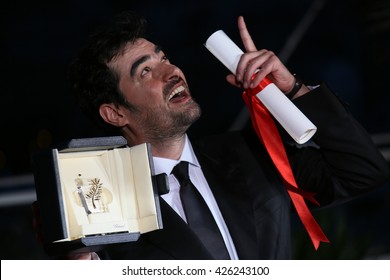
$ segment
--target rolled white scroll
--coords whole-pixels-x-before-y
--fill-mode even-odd
[[[278,89],[275,84],[271,83],[255,95],[265,106],[280,124],[297,143],[302,144],[308,141],[315,133],[317,129],[315,125],[287,98],[285,94]],[[221,29],[212,34],[207,40],[204,46],[219,60],[235,75],[237,66],[243,52]]]

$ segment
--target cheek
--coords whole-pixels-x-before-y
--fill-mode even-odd
[[[139,107],[143,107],[148,104],[150,104],[146,107],[151,107],[150,105],[159,106],[163,103],[165,103],[164,98],[162,91],[162,87],[161,83],[156,82],[152,80],[146,81],[148,80],[142,81],[133,81],[127,80],[129,81],[121,81],[120,86],[121,90],[128,102],[133,105]]]
[[[131,92],[131,94],[127,94],[126,97],[129,103],[136,107],[140,109],[146,109],[144,110],[152,109],[158,107],[165,106],[165,102],[163,98],[162,99],[162,94],[157,93],[153,91],[149,91],[143,90],[144,91]]]

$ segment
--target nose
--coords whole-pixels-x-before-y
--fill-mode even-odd
[[[172,64],[167,64],[163,63],[161,64],[160,64],[157,70],[158,71],[154,71],[155,75],[159,76],[155,78],[161,78],[164,82],[165,82],[169,81],[173,79],[177,79],[181,74],[181,70],[176,66]]]

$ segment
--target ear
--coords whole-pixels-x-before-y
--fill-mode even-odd
[[[121,127],[125,126],[127,124],[127,120],[126,116],[120,107],[113,104],[102,104],[99,108],[99,112],[104,121],[114,126]]]

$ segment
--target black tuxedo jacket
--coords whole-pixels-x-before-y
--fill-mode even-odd
[[[231,235],[240,259],[291,259],[290,228],[291,203],[287,192],[272,162],[254,133],[249,131],[227,133],[223,135],[209,137],[192,143],[205,176],[212,190]],[[286,139],[286,148],[299,187],[317,193],[316,198],[323,206],[343,201],[381,185],[389,178],[388,165],[378,151],[365,131],[351,116],[336,96],[331,92],[323,85],[294,102],[318,128],[312,144],[299,146]],[[211,259],[210,254],[186,224],[164,200],[160,199],[163,223],[163,229],[144,234],[135,242],[115,245],[102,252],[98,252],[101,258],[118,259]]]

